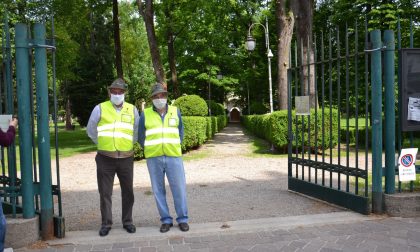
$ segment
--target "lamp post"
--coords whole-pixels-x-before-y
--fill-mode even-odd
[[[271,59],[273,55],[270,48],[269,47],[269,35],[268,24],[268,20],[266,17],[266,22],[265,27],[263,24],[259,23],[253,23],[249,28],[247,39],[245,43],[245,46],[248,51],[253,51],[255,48],[256,43],[254,38],[253,38],[251,34],[251,30],[254,26],[255,25],[259,25],[263,27],[264,28],[265,36],[265,40],[267,52],[268,66],[269,84],[269,88],[270,108],[270,113],[274,112],[273,111],[273,107],[272,86],[271,65]]]

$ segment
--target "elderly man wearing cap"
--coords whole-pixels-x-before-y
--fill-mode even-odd
[[[146,109],[141,113],[139,123],[139,142],[144,150],[144,154],[147,160],[147,164],[151,180],[152,188],[157,206],[160,216],[161,223],[160,232],[164,233],[169,231],[173,224],[173,219],[170,214],[166,199],[165,178],[165,173],[173,196],[177,216],[176,220],[181,231],[185,232],[189,230],[188,219],[188,213],[186,195],[186,183],[182,157],[181,144],[183,137],[183,125],[180,111],[175,107],[167,104],[167,92],[162,84],[157,83],[153,86],[151,95],[153,106]]]
[[[117,78],[108,88],[109,100],[96,105],[92,112],[87,125],[87,134],[97,146],[97,154],[95,159],[97,166],[97,180],[100,197],[100,205],[102,221],[99,236],[107,236],[113,223],[112,218],[112,196],[115,174],[117,174],[120,183],[122,202],[122,218],[123,228],[129,233],[135,233],[136,229],[132,217],[132,210],[134,202],[133,183],[133,144],[137,141],[139,113],[135,106],[124,101],[124,94],[126,90],[126,85],[123,79]]]

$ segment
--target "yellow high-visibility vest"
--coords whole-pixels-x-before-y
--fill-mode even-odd
[[[118,113],[110,101],[107,101],[100,104],[101,114],[100,120],[97,127],[98,135],[98,143],[97,148],[101,151],[132,151],[133,149],[134,114],[134,105],[124,102],[121,110]]]
[[[178,127],[179,125],[179,119],[178,115],[177,108],[173,106],[168,106],[168,110],[165,116],[163,122],[161,117],[158,112],[154,111],[152,107],[148,108],[144,110],[145,124],[145,131],[144,154],[146,158],[161,156],[165,155],[166,156],[178,157],[182,156],[180,136]]]

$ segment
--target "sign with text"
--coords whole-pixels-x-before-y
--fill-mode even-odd
[[[295,107],[296,115],[310,115],[310,101],[309,96],[296,96],[295,99]]]
[[[415,167],[416,157],[418,150],[418,148],[408,148],[406,149],[402,149],[398,161],[399,181],[412,181],[416,180],[416,174]]]

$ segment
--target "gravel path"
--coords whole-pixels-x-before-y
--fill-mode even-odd
[[[210,141],[190,155],[201,155],[205,157],[184,162],[186,175],[190,222],[195,223],[216,222],[299,215],[331,212],[344,210],[287,191],[287,158],[251,155],[251,138],[244,134],[243,130],[239,124],[230,124]],[[63,211],[67,230],[94,230],[100,228],[100,221],[99,198],[96,181],[96,167],[94,159],[96,152],[60,159]],[[149,177],[145,161],[134,162],[134,174],[135,203],[133,213],[134,222],[138,226],[160,226],[159,218],[151,189]],[[114,225],[121,226],[121,201],[118,177],[114,183],[113,207]],[[168,202],[172,213],[174,213],[172,199],[168,188]]]

